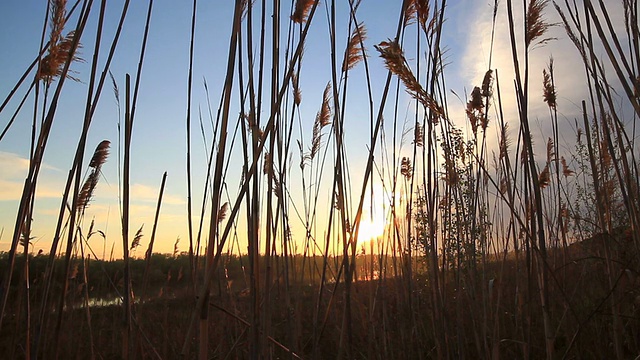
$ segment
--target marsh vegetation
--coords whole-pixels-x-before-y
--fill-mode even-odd
[[[153,32],[154,0],[149,0],[146,18],[128,19],[129,1],[49,0],[40,49],[0,106],[0,147],[17,119],[32,119],[28,170],[16,209],[15,226],[0,236],[9,246],[0,258],[0,350],[11,358],[200,358],[392,359],[533,358],[634,358],[640,354],[639,172],[635,139],[640,108],[640,38],[637,0],[623,0],[614,7],[601,0],[493,2],[489,46],[483,77],[462,95],[447,87],[447,43],[447,0],[397,0],[396,32],[379,39],[368,39],[367,23],[359,21],[364,0],[233,1],[230,26],[209,36],[224,36],[229,45],[215,54],[225,76],[215,85],[194,85],[195,48],[207,39],[196,36],[199,1],[193,0],[188,64],[182,69],[188,78],[184,133],[174,135],[186,140],[183,168],[170,170],[186,172],[184,221],[186,233],[176,241],[172,255],[155,252],[167,174],[161,178],[153,226],[138,229],[131,184],[135,123],[146,115],[135,110],[142,85],[148,35]],[[87,98],[74,104],[84,111],[79,137],[66,140],[75,147],[48,250],[35,254],[31,242],[37,186],[48,179],[39,176],[65,85],[78,80],[85,88]],[[88,214],[106,161],[118,162],[119,235],[105,234]],[[585,86],[566,95],[558,92],[556,68],[563,58],[550,59],[543,68],[533,68],[532,54],[559,40],[582,60],[572,67]],[[135,74],[110,73],[125,24],[138,24],[141,36]],[[100,97],[115,99],[119,137],[92,144],[88,142]],[[319,90],[310,79],[322,72],[305,65],[309,34],[321,34],[329,45],[325,61],[328,76]],[[103,32],[107,7],[120,13],[112,33]],[[508,53],[496,54],[493,48],[497,30],[508,39]],[[195,139],[206,146],[206,160],[192,157]],[[508,69],[494,68],[492,60],[499,56],[510,60]],[[206,104],[194,104],[194,91],[206,93]],[[79,60],[87,63],[88,73],[72,71]],[[561,97],[579,105],[563,110]],[[506,27],[497,27],[497,15],[506,16]],[[562,29],[562,40],[549,32]]]

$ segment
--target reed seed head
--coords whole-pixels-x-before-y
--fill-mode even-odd
[[[526,18],[526,22],[525,43],[527,48],[535,44],[544,44],[554,39],[555,38],[542,38],[546,33],[554,24],[546,22],[543,16],[544,11],[549,2],[548,0],[530,0],[527,11]]]
[[[315,0],[296,0],[294,7],[294,11],[291,16],[291,20],[295,23],[302,24],[307,18],[310,10]]]
[[[89,167],[99,170],[106,161],[109,154],[110,145],[110,141],[106,140],[102,140],[104,141],[100,142],[95,151],[89,164]]]
[[[553,110],[557,109],[557,96],[556,89],[554,85],[553,76],[553,58],[550,58],[548,69],[543,69],[543,99],[546,104]]]
[[[401,161],[401,174],[407,179],[411,178],[413,170],[413,165],[412,167],[411,160],[407,157],[403,157]]]
[[[143,236],[143,232],[144,223],[137,231],[134,237],[130,247],[130,250],[135,250],[140,244],[140,242]]]
[[[367,37],[367,33],[366,28],[363,23],[360,23],[353,31],[349,41],[342,67],[342,71],[346,71],[351,69],[355,67],[358,63],[364,59],[365,54],[365,50],[363,46],[363,42]]]
[[[444,111],[440,105],[427,93],[415,77],[409,68],[400,45],[396,41],[390,40],[384,41],[374,46],[384,60],[386,68],[401,79],[408,93],[422,104],[425,108],[430,110],[434,116],[433,121],[437,123],[440,118],[444,117]]]
[[[550,172],[549,165],[548,162],[540,173],[538,179],[538,183],[540,188],[543,189],[549,185],[550,183]]]

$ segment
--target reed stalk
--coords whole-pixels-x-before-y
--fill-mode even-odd
[[[36,146],[29,166],[29,171],[24,186],[16,219],[16,224],[9,254],[9,269],[5,275],[0,293],[2,300],[2,305],[0,313],[0,326],[3,323],[15,258],[16,250],[22,227],[27,216],[35,191],[37,180],[48,138],[49,133],[54,119],[58,100],[76,50],[78,46],[80,37],[84,29],[92,2],[92,1],[83,3],[83,9],[77,23],[74,37],[70,45],[68,56],[63,63],[56,89],[52,99],[40,132]]]
[[[143,276],[142,289],[142,293],[146,295],[146,288],[148,284],[148,279],[149,271],[151,263],[151,259],[153,252],[153,247],[155,243],[156,232],[164,192],[167,176],[166,170],[163,175],[160,187],[156,208],[153,226],[149,244],[147,249],[145,253],[145,268]]]
[[[121,345],[122,349],[121,356],[124,359],[129,359],[130,353],[130,342],[132,334],[131,320],[131,289],[130,268],[129,245],[130,179],[130,159],[133,122],[132,112],[130,75],[127,73],[125,84],[125,122],[123,162],[122,194],[123,198],[122,205],[122,227],[123,247],[124,267],[123,271],[124,277],[123,300],[122,304],[123,310],[123,315],[121,323],[121,332],[122,340]]]
[[[190,275],[192,283],[193,292],[195,293],[196,278],[195,277],[196,269],[194,257],[193,227],[192,214],[192,190],[191,167],[191,114],[192,92],[193,67],[196,21],[197,0],[193,0],[192,8],[191,27],[189,53],[189,65],[188,76],[187,99],[186,130],[186,161],[187,183],[187,218],[189,241],[190,271]]]

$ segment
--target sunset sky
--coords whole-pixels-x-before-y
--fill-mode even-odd
[[[168,177],[158,230],[156,252],[172,253],[175,240],[180,237],[180,250],[187,250],[186,201],[186,121],[191,1],[156,0],[154,6],[132,139],[131,190],[132,198],[131,233],[143,225],[145,237],[135,255],[142,256],[150,234],[162,174],[167,171]],[[48,252],[62,193],[80,132],[99,6],[95,5],[82,41],[81,57],[86,61],[71,66],[80,82],[69,81],[65,85],[47,149],[38,187],[32,232],[35,248]],[[194,214],[200,211],[207,156],[200,131],[199,110],[202,114],[207,147],[211,144],[211,128],[203,79],[207,81],[214,118],[225,74],[233,6],[231,1],[198,1],[192,109],[192,154],[194,181]],[[488,69],[493,1],[461,0],[448,2],[443,43],[448,64],[445,70],[450,117],[464,127],[463,103],[473,87],[481,84],[484,73]],[[579,111],[579,103],[586,96],[583,70],[574,47],[559,26],[551,30],[554,41],[531,51],[531,118],[533,135],[538,137],[537,146],[543,146],[549,133],[548,110],[542,99],[542,72],[551,54],[555,58],[557,87],[564,148],[570,150],[574,141],[573,122]],[[0,102],[5,97],[37,54],[46,7],[45,0],[3,0],[0,4],[0,48],[4,49],[0,62]],[[85,220],[86,226],[95,216],[96,227],[108,233],[107,247],[115,243],[116,253],[121,252],[121,242],[118,205],[117,142],[118,111],[110,80],[103,91],[89,135],[86,159],[90,157],[97,144],[104,139],[112,141],[111,152]],[[9,246],[22,186],[27,170],[33,100],[31,96],[0,146],[0,250],[5,251]],[[321,2],[306,43],[300,80],[303,98],[300,115],[305,129],[303,139],[308,144],[314,117],[319,108],[323,89],[330,79],[330,46],[325,5]],[[400,1],[363,0],[357,15],[368,29],[367,47],[374,101],[379,101],[387,71],[373,45],[394,37],[401,8]],[[345,127],[352,182],[359,185],[367,153],[369,121],[367,113],[368,100],[364,88],[364,67],[360,63],[351,74],[347,113],[352,120]],[[133,0],[111,69],[123,97],[125,73],[135,74],[148,2]],[[499,1],[495,44],[491,68],[499,71],[506,119],[517,130],[513,90],[513,75],[504,1]],[[118,20],[123,1],[109,1],[101,57],[103,63]],[[338,51],[343,51],[348,35],[346,1],[338,1]],[[27,88],[23,85],[9,105],[0,115],[0,125],[3,129]],[[399,115],[412,120],[409,99],[404,98]],[[546,9],[549,22],[561,21],[552,5]],[[228,187],[233,201],[238,185],[230,177]],[[232,101],[232,125],[239,111],[237,98]],[[407,59],[411,60],[424,55],[412,53],[414,46],[409,41]],[[495,142],[496,129],[492,126],[488,132],[490,144]],[[64,32],[75,26],[75,15]],[[282,10],[286,18],[289,13],[288,3]],[[521,13],[521,2],[516,2],[517,14]],[[300,161],[294,154],[292,161],[296,165]],[[286,43],[286,27],[281,38]],[[241,163],[232,158],[231,166]]]

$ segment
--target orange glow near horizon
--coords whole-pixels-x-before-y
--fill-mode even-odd
[[[361,248],[364,244],[377,239],[383,236],[388,223],[386,211],[389,209],[389,202],[380,188],[375,188],[372,197],[367,198],[365,202],[365,206],[360,223],[357,242],[357,247]]]
[[[373,218],[369,216],[362,218],[358,234],[357,246],[359,248],[364,244],[369,241],[374,240],[383,235],[386,226],[386,222],[383,216],[375,216],[375,214]]]

